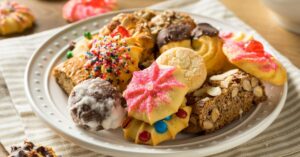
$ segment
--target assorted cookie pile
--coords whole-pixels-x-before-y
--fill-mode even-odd
[[[265,82],[280,86],[285,83],[287,78],[285,69],[273,56],[266,52],[261,42],[244,33],[231,33],[221,32],[207,23],[196,23],[189,15],[172,11],[159,12],[150,10],[140,10],[132,13],[120,14],[115,17],[106,25],[101,27],[98,34],[84,33],[85,39],[71,43],[67,55],[68,59],[54,68],[53,74],[61,88],[69,95],[68,104],[69,113],[75,124],[91,131],[97,131],[114,129],[122,127],[125,139],[141,144],[155,145],[168,140],[175,139],[176,135],[182,132],[197,134],[209,133],[220,129],[236,120],[249,111],[256,105],[268,99],[264,87]]]

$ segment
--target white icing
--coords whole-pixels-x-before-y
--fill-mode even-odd
[[[126,112],[124,108],[120,105],[120,103],[115,100],[111,98],[107,98],[102,101],[98,101],[92,96],[92,93],[100,93],[104,92],[100,85],[95,85],[98,84],[102,84],[104,80],[98,79],[94,79],[92,80],[88,80],[89,82],[85,82],[81,83],[74,87],[74,90],[76,94],[72,96],[73,91],[69,98],[68,103],[69,112],[70,112],[75,108],[77,109],[76,122],[78,125],[82,125],[89,126],[89,130],[96,131],[99,126],[101,126],[105,129],[113,129],[118,128],[121,124],[125,116]],[[103,119],[102,118],[102,124],[101,121],[97,121],[93,119],[87,122],[82,119],[84,118],[77,118],[79,117],[79,113],[83,112],[82,110],[84,105],[89,105],[90,109],[102,115]]]
[[[121,106],[117,105],[119,106],[114,107],[113,105],[110,116],[106,118],[106,119],[102,121],[102,125],[104,129],[113,129],[117,128],[121,125],[126,114],[126,113],[125,109]],[[112,103],[115,101],[111,99],[110,98],[108,103]]]

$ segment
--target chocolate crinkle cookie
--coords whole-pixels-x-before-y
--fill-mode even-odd
[[[126,114],[125,108],[125,101],[122,97],[121,93],[107,81],[103,80],[99,78],[92,79],[86,80],[75,86],[71,93],[69,97],[68,103],[68,107],[72,118],[75,123],[80,126],[88,130],[95,131],[106,129],[113,129],[118,128],[121,124]]]
[[[11,149],[11,154],[7,157],[58,157],[55,153],[53,149],[50,147],[41,146],[37,146],[31,142],[27,141],[24,141],[24,144],[21,146],[12,146]]]

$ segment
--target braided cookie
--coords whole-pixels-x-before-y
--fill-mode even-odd
[[[152,125],[149,124],[139,120],[129,117],[124,121],[123,126],[124,137],[128,140],[131,140],[139,144],[156,145],[160,143],[168,140],[175,139],[176,135],[181,131],[188,126],[188,124],[191,112],[191,107],[187,106],[184,106],[179,108],[177,112],[158,121]]]

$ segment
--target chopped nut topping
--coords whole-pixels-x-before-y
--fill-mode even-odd
[[[233,79],[233,76],[228,76],[226,79],[220,82],[220,86],[223,88],[228,88],[229,85]]]
[[[233,89],[231,93],[232,98],[236,97],[239,91],[239,89],[237,87]]]
[[[263,95],[263,90],[261,86],[256,86],[253,90],[253,94],[258,97],[262,97]]]
[[[211,116],[212,121],[215,122],[216,122],[220,115],[220,113],[218,109],[216,108],[215,107],[212,111]]]
[[[242,85],[243,89],[247,91],[251,91],[252,89],[250,82],[248,79],[244,79],[242,82]]]
[[[221,81],[228,77],[229,76],[230,76],[238,72],[240,70],[236,69],[232,69],[234,70],[230,70],[222,74],[212,76],[208,79],[211,81]]]
[[[212,122],[208,120],[205,120],[203,123],[203,128],[206,129],[212,129],[214,126]]]
[[[251,85],[252,87],[256,87],[258,84],[258,79],[254,77],[252,77],[251,80]]]
[[[217,96],[221,95],[222,92],[220,87],[210,87],[209,89],[208,87],[207,94],[209,94],[211,96]]]

